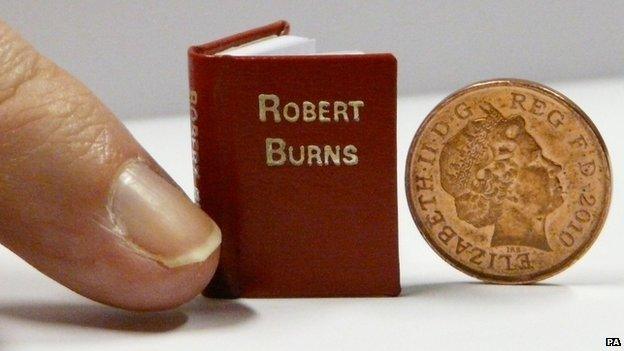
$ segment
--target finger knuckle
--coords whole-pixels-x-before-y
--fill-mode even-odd
[[[0,24],[0,104],[14,96],[21,85],[37,74],[37,69],[40,58],[37,52],[7,27]]]
[[[22,84],[19,91],[9,100],[0,105],[0,117],[4,114],[4,118],[0,118],[0,134],[5,136],[5,146],[13,151],[18,150],[20,155],[58,154],[75,155],[79,157],[88,157],[101,148],[103,142],[106,138],[106,119],[101,117],[104,113],[104,107],[85,89],[59,69],[53,69],[38,74]],[[69,156],[66,160],[73,160]]]
[[[23,159],[27,156],[38,155],[53,157],[63,154],[76,157],[65,157],[64,161],[83,158],[105,158],[110,134],[109,111],[92,95],[89,90],[64,71],[50,61],[40,55],[26,42],[7,26],[0,22],[0,161],[16,158]]]

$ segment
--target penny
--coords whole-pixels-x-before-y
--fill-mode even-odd
[[[457,91],[442,101],[426,118],[416,133],[409,150],[406,167],[406,190],[411,213],[421,233],[433,249],[450,264],[467,274],[488,282],[515,284],[529,283],[545,279],[567,268],[585,253],[598,236],[608,211],[612,189],[610,165],[605,144],[595,126],[580,108],[561,94],[540,84],[524,80],[504,79],[477,83]]]

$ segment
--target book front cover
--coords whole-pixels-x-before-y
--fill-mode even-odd
[[[210,72],[211,91],[194,90],[200,103],[204,93],[210,106],[198,115],[198,187],[202,207],[217,220],[223,231],[222,260],[218,275],[207,291],[223,296],[223,284],[236,285],[234,296],[352,296],[395,295],[399,294],[396,176],[396,60],[389,54],[368,55],[265,57],[220,57],[218,70]],[[219,141],[202,144],[202,139],[213,137]]]

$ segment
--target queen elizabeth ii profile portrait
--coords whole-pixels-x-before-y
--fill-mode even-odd
[[[439,161],[441,186],[444,190],[453,197],[458,218],[478,228],[493,226],[493,232],[490,243],[491,247],[511,245],[531,247],[546,251],[552,251],[545,232],[545,218],[563,203],[562,188],[558,176],[562,166],[543,156],[542,149],[533,136],[526,130],[524,118],[520,115],[503,116],[491,103],[483,102],[479,106],[484,115],[467,123],[465,127],[447,141],[441,152]]]

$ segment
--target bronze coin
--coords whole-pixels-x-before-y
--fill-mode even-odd
[[[605,144],[595,126],[580,108],[560,93],[534,82],[512,79],[501,79],[476,83],[454,93],[437,105],[420,126],[410,146],[406,167],[406,190],[412,216],[427,242],[446,261],[463,272],[488,282],[518,284],[534,282],[551,276],[567,268],[585,253],[598,236],[608,211],[612,189],[610,165]]]

